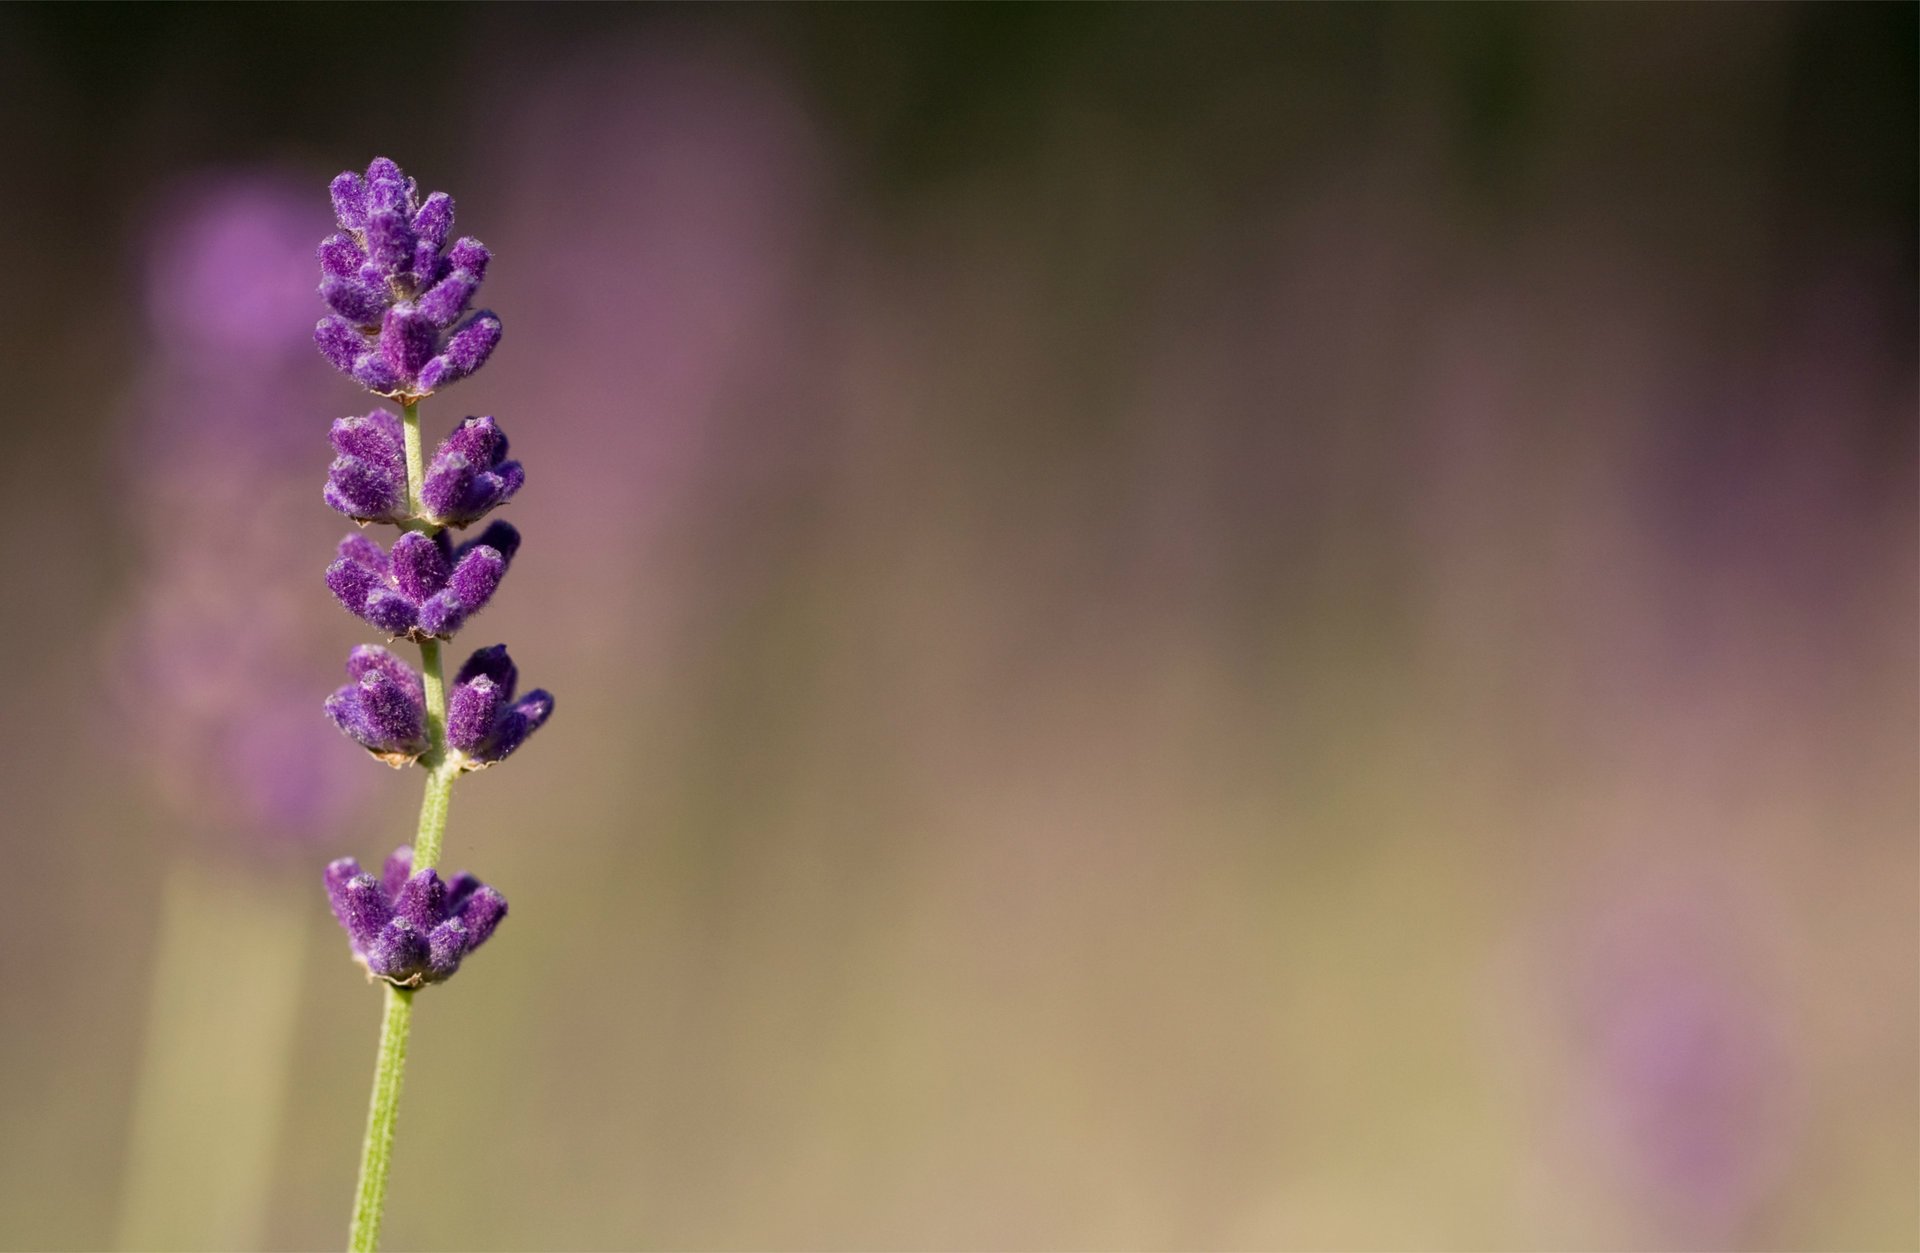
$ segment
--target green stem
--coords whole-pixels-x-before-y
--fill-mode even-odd
[[[424,514],[420,493],[424,478],[424,464],[416,400],[403,402],[402,420],[408,485],[409,512],[416,520]]]
[[[412,991],[388,985],[360,1173],[349,1239],[350,1253],[373,1253],[378,1248],[410,1027]]]
[[[410,1025],[412,990],[387,986],[385,1008],[350,1236],[351,1253],[370,1253],[377,1248],[384,1209]],[[441,853],[453,785],[460,771],[460,754],[447,750],[445,685],[439,640],[420,642],[429,747],[419,760],[428,773],[413,850],[415,872],[435,866]],[[403,426],[411,517],[404,526],[433,536],[440,528],[424,520],[420,493],[423,480],[423,461],[416,401],[403,402]]]

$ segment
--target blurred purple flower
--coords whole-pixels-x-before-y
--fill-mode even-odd
[[[309,677],[329,646],[310,620],[311,588],[303,557],[311,488],[312,428],[282,418],[291,409],[326,406],[330,389],[302,341],[311,322],[313,209],[304,183],[270,171],[203,171],[157,202],[146,241],[148,344],[132,393],[118,466],[138,577],[112,640],[115,741],[147,766],[161,793],[204,834],[232,834],[263,850],[280,840],[309,840],[334,832],[364,798],[364,774],[337,753],[330,728],[313,719]],[[157,516],[221,519],[224,535],[217,545],[184,544],[134,523]]]

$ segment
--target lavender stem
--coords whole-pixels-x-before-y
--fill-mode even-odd
[[[378,1248],[410,1029],[412,991],[389,985],[385,992],[385,1006],[361,1166],[349,1238],[350,1253],[373,1253]]]
[[[410,1027],[412,990],[389,985],[386,989],[384,1014],[350,1235],[351,1253],[372,1253],[377,1247],[384,1209]],[[431,638],[420,641],[429,748],[421,759],[428,772],[413,850],[413,872],[432,868],[439,858],[444,838],[453,784],[460,772],[462,754],[448,748],[446,740],[446,695],[439,641]],[[402,405],[409,506],[416,519],[422,514],[420,491],[424,475],[416,400]],[[419,527],[430,536],[443,528],[423,523]]]

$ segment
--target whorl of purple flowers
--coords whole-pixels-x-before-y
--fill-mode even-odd
[[[327,866],[325,880],[333,911],[348,935],[354,956],[371,974],[408,989],[444,980],[456,971],[463,957],[485,942],[508,910],[502,895],[465,871],[444,882],[432,868],[412,873],[412,847],[402,846],[387,858],[380,878],[363,872],[355,858],[340,858]]]
[[[316,325],[315,341],[330,363],[376,394],[403,399],[419,398],[478,370],[502,337],[500,320],[486,309],[461,320],[483,280],[491,254],[478,240],[463,236],[442,252],[454,220],[454,203],[445,193],[436,192],[421,201],[416,184],[389,159],[376,158],[363,176],[348,171],[335,178],[330,189],[340,231],[320,243],[321,295],[334,312]]]
[[[490,601],[521,543],[511,524],[496,520],[472,540],[455,545],[447,528],[469,526],[515,495],[525,475],[493,417],[465,418],[423,468],[416,499],[409,491],[407,430],[402,418],[385,409],[335,420],[330,439],[336,454],[323,492],[327,504],[361,524],[388,523],[402,530],[388,549],[361,532],[345,537],[325,583],[344,607],[386,635],[434,649]],[[477,241],[464,237],[442,252],[453,221],[453,201],[442,192],[420,199],[416,185],[392,161],[379,157],[363,176],[343,172],[331,185],[340,232],[322,240],[320,293],[333,310],[314,335],[328,361],[373,392],[408,405],[479,368],[500,338],[500,322],[487,310],[462,319],[485,273],[490,254]],[[518,673],[503,644],[475,651],[448,685],[444,740],[436,746],[430,730],[424,677],[382,646],[355,647],[346,665],[351,682],[327,698],[325,710],[340,729],[375,757],[397,767],[420,763],[440,771],[471,772],[504,760],[550,717],[554,698],[538,688],[516,698]],[[363,873],[351,858],[331,863],[326,877],[330,900],[359,960],[371,974],[407,988],[444,980],[507,912],[504,898],[465,873],[444,884],[431,868],[411,874],[412,850],[404,847],[387,860],[384,881]]]

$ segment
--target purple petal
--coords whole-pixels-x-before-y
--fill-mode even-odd
[[[419,981],[425,972],[429,956],[429,947],[425,936],[407,919],[396,916],[377,934],[364,955],[371,972],[397,983],[411,984]]]
[[[499,551],[483,545],[475,548],[465,554],[454,568],[446,587],[469,616],[483,608],[496,590],[506,570],[506,560]]]
[[[418,604],[399,593],[383,586],[370,592],[359,615],[367,622],[391,637],[405,636],[417,626],[419,609]]]
[[[463,753],[475,753],[487,743],[492,734],[504,698],[501,687],[488,677],[483,675],[456,684],[449,696],[447,715],[447,739],[450,746]]]
[[[366,350],[366,341],[350,321],[336,314],[322,319],[317,323],[314,334],[315,342],[324,357],[337,369],[344,373],[351,373],[356,361]]]
[[[501,339],[502,327],[499,319],[490,311],[483,310],[466,321],[449,339],[443,352],[430,360],[420,372],[420,382],[423,389],[432,390],[467,377],[483,366]]]
[[[348,234],[335,234],[324,239],[317,250],[317,256],[321,264],[323,275],[342,278],[355,278],[367,259],[363,250]]]
[[[480,649],[471,654],[456,675],[455,683],[464,683],[484,675],[500,688],[503,700],[511,700],[517,681],[517,671],[504,643]]]
[[[507,903],[501,894],[489,886],[483,886],[477,888],[459,909],[458,916],[468,932],[468,952],[476,949],[489,938],[508,911]]]
[[[521,544],[521,537],[516,528],[504,521],[494,521],[480,535],[462,544],[454,550],[455,566],[469,553],[481,547],[490,547],[499,553],[505,563],[510,565]]]
[[[329,505],[350,517],[363,520],[395,520],[404,515],[405,506],[403,478],[394,474],[391,469],[376,467],[359,458],[342,456],[331,464],[327,483],[323,493]]]
[[[455,270],[462,270],[470,273],[476,282],[483,281],[490,259],[490,251],[479,241],[471,237],[461,237],[447,253],[447,259]]]
[[[523,697],[501,715],[497,721],[493,741],[483,750],[482,757],[490,763],[504,760],[528,739],[549,717],[553,708],[553,700],[550,694],[539,688]]]
[[[383,751],[398,752],[422,752],[427,746],[425,735],[425,712],[422,702],[384,673],[371,672],[360,680],[360,701],[366,722],[373,731],[371,746]]]
[[[351,650],[346,671],[356,682],[370,673],[380,672],[409,691],[414,700],[424,704],[424,690],[420,676],[387,649],[377,645],[358,645]]]
[[[446,888],[436,871],[430,868],[413,873],[404,883],[394,901],[395,914],[408,920],[423,933],[430,931],[447,918]]]
[[[450,977],[457,969],[462,958],[469,949],[469,935],[464,925],[457,919],[448,919],[428,934],[429,954],[428,961],[429,979],[438,982]]]
[[[395,541],[391,552],[392,571],[396,588],[415,603],[422,602],[448,586],[449,572],[448,554],[442,547],[442,542],[417,532],[406,532]]]
[[[444,243],[453,225],[455,214],[454,200],[445,192],[435,192],[428,196],[412,219],[411,228],[416,235],[437,249]]]
[[[371,391],[381,394],[390,394],[398,391],[405,380],[382,355],[372,352],[364,352],[354,360],[350,373],[353,378]]]
[[[387,311],[380,334],[380,353],[389,366],[403,379],[411,380],[419,375],[421,369],[433,355],[437,339],[437,329],[429,319],[412,306],[399,306]]]
[[[383,312],[391,302],[391,296],[385,291],[356,279],[328,275],[319,286],[320,293],[329,306],[338,314],[355,324],[372,326],[380,321]]]
[[[356,532],[343,538],[336,549],[341,558],[357,562],[384,576],[389,570],[389,558],[377,543],[364,533]]]
[[[331,429],[330,440],[337,452],[344,456],[355,456],[374,464],[388,466],[404,474],[404,435],[401,420],[388,410],[376,409],[367,414],[336,419]]]
[[[461,909],[465,902],[481,885],[481,881],[469,872],[461,871],[448,880],[448,909],[456,913]]]
[[[478,288],[478,281],[469,274],[456,270],[428,290],[419,300],[418,305],[421,312],[435,327],[443,329],[453,324],[464,312]]]
[[[358,616],[365,616],[369,597],[376,591],[384,589],[384,582],[375,571],[358,561],[344,557],[327,566],[324,577],[328,588],[348,611]]]
[[[393,911],[372,874],[358,873],[341,882],[337,890],[330,893],[335,914],[345,930],[355,951],[364,953],[391,919]]]
[[[363,229],[366,223],[367,203],[367,187],[359,175],[349,171],[337,175],[330,185],[332,201],[337,220],[342,229],[355,231]]]
[[[382,870],[382,890],[390,901],[396,898],[410,875],[413,861],[413,848],[409,845],[400,845],[385,860]]]

